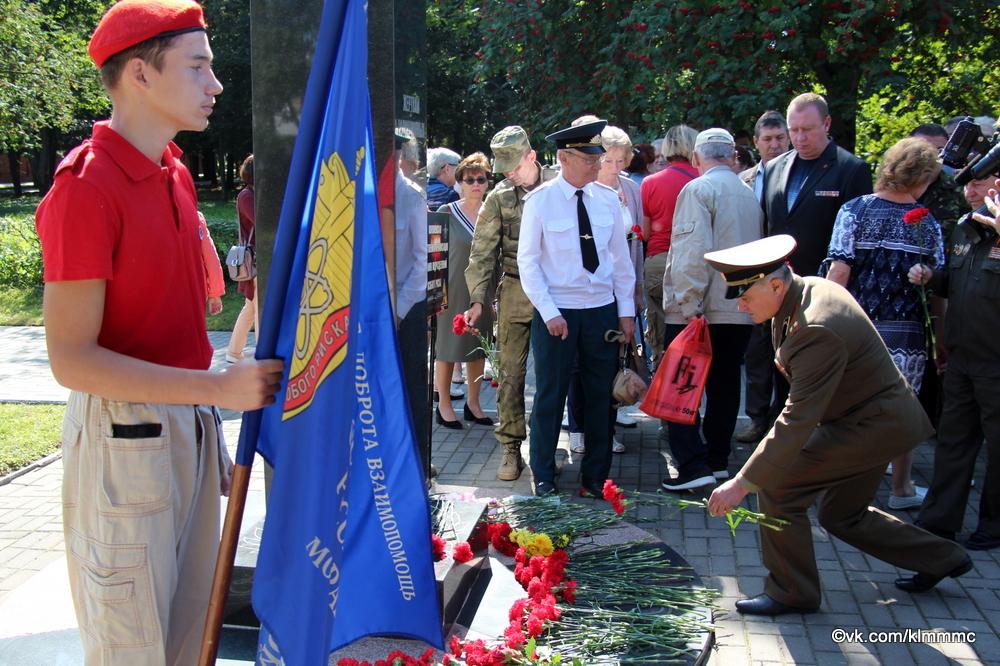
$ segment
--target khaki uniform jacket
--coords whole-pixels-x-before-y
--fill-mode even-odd
[[[506,179],[500,182],[486,197],[480,210],[474,232],[468,265],[464,271],[470,297],[470,303],[481,303],[485,308],[492,305],[485,300],[499,260],[501,271],[504,275],[519,279],[517,263],[517,252],[524,198],[528,192],[542,182],[556,176],[557,172],[544,168],[536,162],[540,173],[539,181],[531,188],[515,186]],[[531,306],[525,297],[526,306],[529,310],[527,317],[531,317]]]
[[[671,238],[663,279],[663,308],[667,324],[684,324],[688,318],[702,313],[710,324],[752,324],[749,315],[738,311],[738,301],[725,299],[726,285],[723,275],[711,268],[704,260],[704,253],[732,247],[760,239],[764,213],[753,193],[732,170],[723,166],[714,168],[686,184],[679,194],[673,219]]]
[[[789,381],[790,391],[782,413],[740,472],[741,482],[750,490],[764,489],[771,491],[795,483],[785,472],[802,456],[810,456],[810,446],[822,446],[824,457],[836,456],[839,468],[863,470],[885,463],[930,436],[933,431],[925,413],[892,360],[882,340],[865,313],[845,289],[823,278],[795,276],[772,325],[776,365]],[[877,431],[856,427],[860,422],[877,423]]]

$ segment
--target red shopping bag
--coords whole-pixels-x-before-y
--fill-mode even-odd
[[[660,362],[659,367],[640,407],[642,411],[651,416],[678,423],[690,425],[695,423],[712,358],[712,351],[707,322],[703,316],[692,320],[678,336],[672,341]]]

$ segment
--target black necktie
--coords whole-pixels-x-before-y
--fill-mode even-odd
[[[599,265],[599,260],[597,252],[596,245],[592,232],[591,222],[583,201],[584,190],[576,190],[577,202],[577,206],[578,224],[583,267],[590,273],[594,273]]]

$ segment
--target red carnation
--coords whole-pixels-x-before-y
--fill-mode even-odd
[[[528,635],[533,638],[540,636],[543,630],[544,625],[542,620],[536,616],[531,616],[526,623],[526,627]]]
[[[452,556],[455,561],[460,564],[470,561],[473,557],[473,552],[470,545],[466,540],[455,544],[453,548]]]
[[[446,541],[441,537],[435,534],[431,534],[432,544],[432,551],[435,562],[443,560],[445,556],[446,546]]]
[[[490,541],[495,549],[502,554],[508,556],[514,556],[517,552],[518,546],[510,540],[509,536],[512,530],[510,524],[506,522],[499,522],[489,524],[489,533]]]
[[[453,319],[453,332],[457,335],[461,335],[465,333],[468,329],[465,319],[463,314],[457,314]]]
[[[566,603],[573,604],[577,601],[575,596],[577,585],[576,580],[567,580],[561,592],[562,597]]]
[[[461,656],[463,649],[461,641],[456,635],[453,635],[449,642],[449,647],[451,654],[457,657]]]
[[[507,647],[518,651],[526,641],[524,634],[519,625],[517,626],[512,624],[504,631],[504,636]]]
[[[903,220],[906,224],[915,225],[920,223],[931,211],[925,207],[917,207],[906,212],[903,216]]]

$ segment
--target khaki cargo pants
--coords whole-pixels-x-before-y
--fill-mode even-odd
[[[212,407],[202,406],[125,403],[73,391],[68,401],[62,440],[64,463],[63,495],[64,531],[71,589],[88,666],[192,665],[197,663],[219,539],[220,464],[228,465],[218,414]]]
[[[505,275],[498,289],[498,342],[500,368],[503,376],[497,398],[499,425],[494,434],[500,444],[518,444],[526,439],[525,398],[525,386],[528,354],[530,346],[531,323],[534,309],[524,292],[518,279]]]

